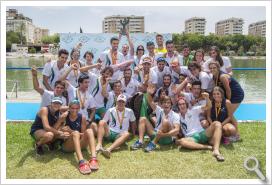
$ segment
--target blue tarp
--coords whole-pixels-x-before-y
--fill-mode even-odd
[[[7,113],[6,111],[7,120],[34,120],[36,114],[39,109],[40,104],[38,103],[7,103]],[[255,120],[262,121],[266,120],[266,105],[264,104],[242,104],[235,113],[235,116],[237,120]]]

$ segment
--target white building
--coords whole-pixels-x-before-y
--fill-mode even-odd
[[[118,15],[115,15],[111,16],[105,17],[102,23],[102,27],[103,33],[115,33],[120,32],[120,30],[122,27],[120,20],[124,20],[125,18],[129,18],[129,23],[127,26],[129,32],[134,33],[144,33],[144,16],[136,16],[132,15],[130,16]]]
[[[251,35],[265,37],[266,35],[266,21],[257,21],[259,22],[252,23],[249,25],[248,30],[248,35]]]
[[[38,40],[41,40],[41,36],[48,35],[50,30],[46,29],[39,28],[35,26],[30,18],[26,17],[22,14],[18,14],[18,11],[15,9],[8,9],[10,10],[6,11],[6,31],[22,32],[23,36],[27,37],[26,38],[26,42],[29,43],[33,43]]]
[[[191,18],[186,20],[185,23],[185,33],[194,33],[202,35],[206,34],[205,33],[205,28],[206,22],[205,18],[199,17],[193,17]]]
[[[218,35],[228,35],[239,34],[243,34],[243,26],[244,22],[243,19],[239,18],[231,18],[224,20],[220,21],[215,24],[215,34]]]

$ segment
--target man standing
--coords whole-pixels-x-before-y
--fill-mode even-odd
[[[68,66],[66,63],[66,62],[68,58],[68,51],[64,49],[60,49],[58,53],[58,60],[56,61],[51,61],[46,63],[43,70],[42,75],[43,73],[43,84],[47,90],[52,91],[53,91],[55,83],[65,72],[68,67]]]
[[[188,66],[188,65],[193,59],[193,55],[190,55],[190,47],[186,44],[184,44],[183,47],[182,56],[183,64],[184,66]]]
[[[166,53],[167,51],[165,47],[164,49],[163,41],[164,43],[163,35],[159,34],[157,34],[156,37],[156,42],[158,47],[155,49],[155,54],[158,55],[162,55]]]

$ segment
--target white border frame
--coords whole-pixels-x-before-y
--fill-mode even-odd
[[[66,1],[65,5],[60,1],[1,1],[1,27],[2,25],[1,34],[1,82],[1,136],[1,183],[8,184],[28,184],[32,183],[37,184],[82,184],[135,184],[135,182],[138,184],[209,184],[261,184],[265,183],[257,179],[212,179],[214,180],[206,179],[132,179],[128,180],[120,179],[49,179],[6,179],[6,108],[6,97],[4,96],[6,93],[6,50],[5,52],[6,44],[6,8],[9,6],[84,6],[151,6],[224,6],[262,6],[266,7],[266,57],[266,124],[266,175],[267,179],[266,183],[271,183],[271,1],[193,1],[161,1],[157,3],[154,1],[95,1],[90,2],[86,1]]]

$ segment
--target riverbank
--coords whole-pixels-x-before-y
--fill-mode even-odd
[[[49,53],[43,53],[45,54],[37,53],[33,54],[29,53],[22,53],[12,52],[8,52],[6,53],[6,57],[7,59],[18,58],[42,58],[55,59],[57,58],[57,54]]]

